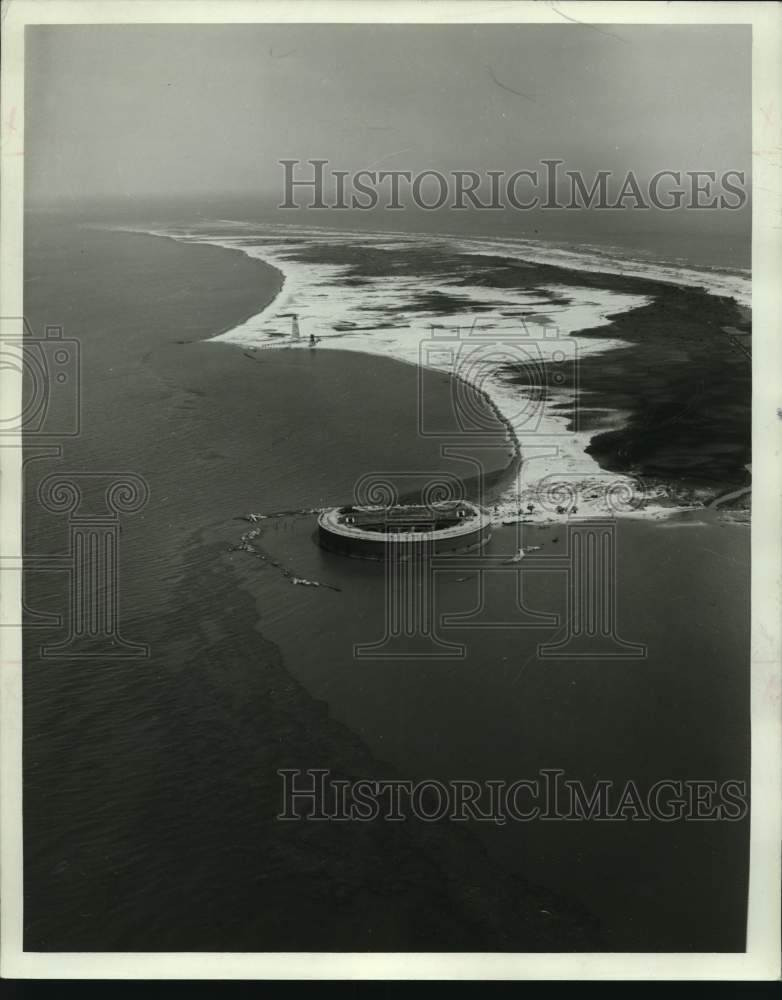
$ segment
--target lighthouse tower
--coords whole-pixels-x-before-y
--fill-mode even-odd
[[[291,338],[294,340],[300,340],[300,331],[298,319],[298,314],[292,314],[292,321]]]

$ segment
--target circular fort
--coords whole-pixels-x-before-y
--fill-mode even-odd
[[[419,558],[423,555],[465,551],[479,547],[487,542],[491,534],[491,521],[481,508],[465,499],[425,504],[382,506],[349,506],[327,509],[318,517],[318,538],[320,546],[332,552],[355,558],[382,560],[391,555],[401,558]]]

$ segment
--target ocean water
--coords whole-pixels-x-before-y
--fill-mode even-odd
[[[551,628],[513,628],[517,595],[504,572],[489,578],[486,605],[506,626],[452,629],[447,638],[466,647],[464,657],[356,660],[352,646],[381,638],[387,605],[382,566],[338,559],[316,547],[311,513],[273,518],[257,542],[266,559],[236,549],[250,512],[296,511],[345,502],[366,473],[461,471],[458,460],[443,458],[438,437],[419,434],[416,367],[360,350],[261,350],[263,331],[242,346],[214,337],[253,323],[279,290],[279,272],[248,255],[195,238],[183,241],[31,219],[26,240],[26,314],[36,332],[53,323],[81,342],[81,431],[56,459],[28,452],[25,524],[26,552],[63,555],[68,547],[68,520],[40,509],[36,486],[48,472],[141,474],[151,491],[146,507],[121,521],[120,614],[123,637],[151,648],[144,660],[43,658],[39,644],[62,639],[64,627],[38,629],[34,613],[62,611],[68,588],[62,573],[30,572],[26,581],[25,673],[25,931],[27,948],[44,950],[241,950],[461,948],[478,942],[482,949],[741,950],[744,943],[749,823],[537,823],[457,831],[437,827],[424,841],[412,831],[314,824],[280,829],[278,767],[326,767],[356,777],[497,779],[531,777],[544,766],[583,780],[748,779],[749,770],[749,532],[707,510],[660,522],[623,518],[617,522],[618,628],[627,641],[647,644],[648,656],[636,661],[539,660],[535,652]],[[504,560],[524,544],[561,556],[564,525],[498,526],[488,553]],[[463,616],[478,607],[477,582],[466,569],[438,580],[438,608]],[[567,591],[560,573],[525,576],[526,607],[562,615]],[[451,414],[451,389],[445,376],[430,400],[436,422]],[[495,420],[492,441],[497,469],[508,462],[508,442]],[[296,587],[284,570],[337,588]],[[550,310],[561,302],[552,290],[537,299]],[[394,243],[393,260],[421,268]]]

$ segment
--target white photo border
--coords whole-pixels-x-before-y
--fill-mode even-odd
[[[782,825],[782,726],[780,720],[780,668],[782,437],[782,105],[782,6],[776,3],[683,2],[673,5],[656,0],[629,2],[512,2],[487,4],[471,0],[306,0],[80,0],[3,0],[2,59],[0,251],[0,309],[3,316],[23,316],[24,27],[31,24],[404,23],[438,23],[733,24],[753,27],[753,233],[752,256],[753,328],[752,618],[751,699],[752,744],[750,874],[746,954],[666,953],[662,954],[302,953],[25,953],[22,934],[22,629],[9,623],[21,621],[21,568],[3,571],[0,617],[0,971],[5,978],[70,979],[312,979],[776,980],[780,974],[780,845]],[[21,440],[0,448],[0,555],[21,553]],[[0,389],[8,403],[21,399],[21,376],[5,368],[0,371]]]

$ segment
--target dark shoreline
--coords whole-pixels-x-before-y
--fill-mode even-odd
[[[548,264],[520,268],[517,262],[499,258],[492,279],[505,287],[529,288],[566,279],[572,284],[652,297],[650,304],[611,316],[609,324],[575,331],[573,337],[621,340],[628,346],[579,357],[574,374],[562,387],[579,391],[576,423],[571,421],[570,428],[592,432],[588,451],[606,471],[639,476],[651,485],[669,486],[672,497],[682,502],[707,502],[746,483],[746,465],[751,462],[751,311],[731,298],[722,297],[694,287],[675,285],[658,280],[570,270]],[[620,428],[604,429],[603,410],[630,415]],[[520,372],[517,382],[524,386],[526,376]],[[471,275],[465,282],[480,280]]]
[[[734,301],[700,294],[664,294],[650,305],[615,318],[609,327],[594,332],[596,336],[614,336],[630,344],[635,357],[633,366],[622,365],[623,381],[621,388],[609,385],[620,351],[582,360],[582,375],[589,388],[584,394],[584,406],[622,406],[622,401],[633,397],[635,402],[629,421],[622,428],[594,434],[587,452],[612,471],[637,473],[644,477],[677,484],[682,492],[693,486],[715,497],[747,482],[746,466],[751,463],[752,425],[752,362],[721,328],[730,318],[749,341],[751,327]],[[648,334],[656,333],[654,345]]]

